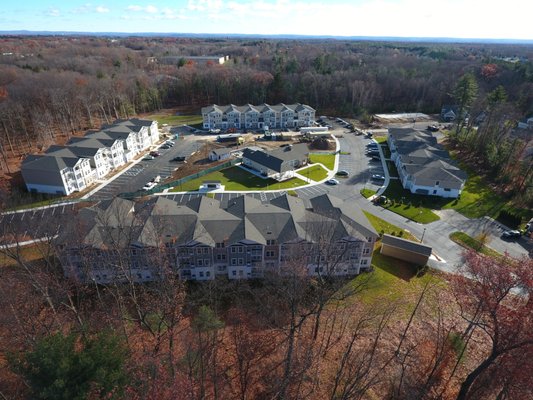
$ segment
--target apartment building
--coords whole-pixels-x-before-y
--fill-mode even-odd
[[[275,105],[262,104],[257,106],[249,104],[242,106],[237,106],[232,104],[224,106],[213,105],[202,108],[203,126],[204,129],[274,129],[291,128],[313,126],[315,118],[315,110],[309,106],[299,103],[288,105],[282,103]]]
[[[167,274],[173,274],[185,280],[210,280],[220,277],[231,279],[243,279],[260,278],[269,273],[282,273],[293,268],[305,268],[310,275],[353,276],[370,268],[373,247],[378,235],[358,206],[325,194],[306,201],[286,195],[264,202],[244,194],[225,203],[205,196],[199,196],[188,201],[180,202],[161,196],[142,203],[116,198],[79,211],[71,226],[64,229],[56,240],[59,257],[67,277],[84,282],[108,283],[130,279],[139,282],[164,279]]]
[[[415,130],[410,128],[389,128],[388,142],[391,153],[391,159],[396,165],[403,187],[416,194],[429,195],[450,198],[458,198],[466,182],[467,174],[455,165],[448,152],[438,143],[436,138],[429,132]]]
[[[105,125],[100,131],[89,131],[82,137],[73,137],[64,146],[52,145],[41,155],[30,155],[22,163],[21,172],[28,191],[33,192],[68,195],[74,192],[82,190],[88,187],[97,179],[103,178],[112,171],[132,160],[138,154],[159,140],[157,121],[131,119],[129,120],[119,120],[111,125]]]

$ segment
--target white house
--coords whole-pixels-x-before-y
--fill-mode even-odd
[[[391,153],[391,159],[396,165],[403,187],[416,194],[431,195],[450,198],[458,198],[466,182],[467,174],[456,166],[445,149],[437,143],[436,139],[431,133],[419,131],[408,128],[389,128],[388,142]]]
[[[231,155],[233,150],[228,148],[220,148],[212,150],[209,154],[209,159],[212,161],[216,161],[223,160],[231,158]]]
[[[104,130],[87,132],[84,137],[72,137],[65,146],[51,145],[43,155],[29,155],[22,164],[21,171],[28,191],[68,195],[73,192],[82,190],[93,184],[95,180],[103,178],[111,172],[130,161],[142,151],[147,149],[159,140],[159,134],[156,121],[133,119],[117,121],[115,124],[106,126]]]

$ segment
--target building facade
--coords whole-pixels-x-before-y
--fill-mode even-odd
[[[281,103],[276,105],[263,104],[256,106],[249,104],[242,106],[237,106],[232,104],[225,106],[212,105],[201,109],[204,129],[273,129],[292,128],[313,126],[315,118],[315,110],[309,106],[298,103],[289,105]]]
[[[137,155],[148,148],[159,140],[159,134],[157,121],[132,119],[128,120],[118,120],[113,125],[104,125],[100,131],[89,131],[82,137],[72,137],[65,146],[51,145],[43,155],[30,155],[22,162],[21,171],[28,191],[33,192],[68,195],[74,192],[83,190],[91,185],[97,179],[103,178],[112,171],[122,166],[133,159]]]
[[[211,280],[221,276],[230,279],[245,279],[260,278],[269,273],[282,273],[293,268],[304,268],[310,275],[353,276],[370,268],[373,247],[378,235],[359,208],[328,195],[319,196],[308,201],[285,195],[264,203],[250,196],[244,195],[224,203],[202,195],[182,203],[160,196],[143,204],[117,198],[81,210],[71,228],[64,230],[56,240],[58,254],[67,277],[86,283],[93,282],[103,284],[130,279],[139,282],[164,279],[165,274],[173,274],[185,280]]]

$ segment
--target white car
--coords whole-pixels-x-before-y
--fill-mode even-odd
[[[373,174],[372,177],[373,180],[385,180],[385,177],[383,175],[377,174]]]
[[[330,179],[326,181],[327,184],[332,185],[338,185],[339,183],[340,182],[336,179]]]
[[[153,181],[146,183],[145,186],[143,186],[142,190],[150,190],[156,186],[158,184],[155,182],[151,182]]]
[[[154,177],[151,182],[154,183],[159,183],[161,181],[161,177],[162,176],[158,175]]]

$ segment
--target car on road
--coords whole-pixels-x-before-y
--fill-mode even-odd
[[[154,157],[159,157],[161,154],[159,152],[155,151],[152,151],[148,154]]]
[[[155,182],[149,181],[151,182],[147,182],[143,187],[142,190],[150,190],[156,186],[158,184]]]
[[[141,160],[146,161],[154,160],[155,158],[155,157],[151,155],[147,155]]]
[[[337,170],[336,176],[347,177],[349,176],[349,172],[345,170],[339,170],[338,172]]]
[[[330,179],[326,181],[326,184],[333,185],[338,185],[339,183],[340,182],[336,179]]]
[[[162,150],[170,149],[171,147],[170,145],[164,144],[158,148]]]
[[[385,177],[383,175],[379,174],[374,174],[371,176],[372,180],[385,180]]]
[[[168,161],[175,162],[181,162],[185,161],[186,157],[184,156],[177,156],[173,158]]]
[[[506,230],[508,231],[504,231],[501,236],[503,240],[504,239],[517,239],[521,237],[521,232],[517,230]]]

